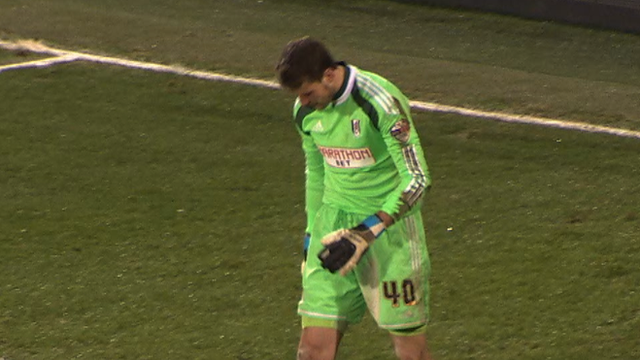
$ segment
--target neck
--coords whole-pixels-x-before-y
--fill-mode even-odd
[[[345,81],[348,81],[345,77],[346,71],[345,72],[345,67],[343,65],[339,65],[335,68],[334,73],[334,77],[332,82],[330,86],[335,100],[340,94],[339,93]]]

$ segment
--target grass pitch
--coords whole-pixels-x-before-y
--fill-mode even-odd
[[[23,51],[19,52],[12,52],[8,51],[0,50],[0,66],[15,64],[46,58],[48,56],[44,56],[36,54]]]
[[[0,349],[10,359],[117,358],[278,359],[294,357],[299,327],[295,307],[299,293],[300,232],[303,227],[303,158],[289,116],[291,98],[280,92],[90,64],[70,64],[3,74],[1,90],[7,111],[0,117],[2,171],[0,239],[1,262]],[[638,324],[638,243],[640,190],[636,181],[640,167],[637,140],[515,125],[489,123],[455,116],[415,114],[435,183],[424,210],[434,272],[430,339],[436,358],[555,359],[634,357],[639,351],[635,336]],[[367,320],[345,338],[342,359],[386,359],[392,356],[386,335]]]
[[[98,3],[78,0],[13,0],[0,3],[0,37],[41,39],[63,47],[169,64],[177,63],[196,68],[270,79],[281,48],[291,39],[309,35],[327,41],[336,57],[384,74],[399,85],[413,99],[467,107],[581,121],[639,130],[640,64],[637,60],[640,52],[640,36],[502,16],[440,9],[416,5],[399,4],[391,1],[257,0],[191,0],[178,2],[170,0],[103,0]]]
[[[214,353],[232,359],[231,350],[220,353],[225,344],[232,344],[231,349],[259,348],[260,358],[278,358],[289,349],[268,336],[270,327],[287,328],[294,337],[296,289],[297,243],[290,237],[293,229],[298,230],[301,215],[299,194],[290,190],[300,185],[300,158],[294,132],[282,131],[287,121],[261,109],[280,109],[282,115],[289,110],[278,93],[250,88],[216,84],[122,69],[76,64],[47,69],[3,74],[2,90],[11,109],[1,117],[3,172],[0,178],[2,203],[1,222],[2,279],[0,348],[11,359],[92,358],[161,358],[167,356],[211,359]],[[264,289],[264,277],[278,279]],[[284,162],[281,155],[289,153],[298,155]],[[246,337],[247,331],[255,331],[263,337]],[[281,252],[282,261],[273,260]]]
[[[72,63],[48,68],[0,73],[0,355],[8,359],[150,359],[175,358],[233,360],[294,358],[299,328],[295,307],[299,294],[300,235],[303,228],[303,159],[290,118],[291,97],[280,92],[86,63]],[[484,121],[451,115],[415,113],[435,186],[426,198],[424,213],[433,265],[430,343],[436,359],[637,359],[640,355],[637,336],[640,325],[640,250],[640,184],[640,143],[634,139]],[[313,13],[318,35],[333,44],[338,56],[391,77],[416,99],[569,118],[637,129],[637,36],[505,18],[379,2],[251,1],[226,2],[108,1],[97,4],[74,0],[44,1],[0,2],[0,34],[16,38],[40,38],[67,47],[167,63],[179,63],[270,79],[273,61],[283,43],[301,34]],[[339,359],[393,359],[388,337],[367,319],[345,337]],[[17,55],[0,51],[0,63],[22,62]],[[283,26],[282,15],[299,27]]]

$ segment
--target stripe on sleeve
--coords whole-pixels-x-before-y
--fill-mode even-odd
[[[412,177],[411,181],[405,189],[403,193],[403,200],[412,208],[422,195],[426,186],[426,176],[419,162],[414,144],[403,148],[402,151],[405,163]]]

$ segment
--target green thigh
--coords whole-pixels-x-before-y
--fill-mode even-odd
[[[367,308],[380,327],[390,330],[412,328],[425,324],[428,319],[429,288],[428,281],[430,266],[422,219],[419,212],[404,218],[385,231],[373,244],[361,260],[355,270],[343,277],[323,269],[317,255],[323,249],[320,241],[324,235],[337,229],[353,227],[365,219],[367,215],[347,213],[325,205],[319,211],[312,234],[307,262],[303,275],[303,294],[297,311],[302,316],[355,323],[360,321]]]

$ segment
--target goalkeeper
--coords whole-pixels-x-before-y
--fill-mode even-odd
[[[306,37],[291,42],[285,47],[276,69],[281,86],[297,95],[293,115],[306,159],[306,205],[307,223],[304,249],[306,263],[302,263],[303,291],[298,308],[303,327],[298,350],[298,359],[333,360],[347,326],[360,321],[367,309],[380,327],[390,332],[396,354],[402,360],[429,360],[425,331],[428,315],[429,286],[428,281],[430,267],[420,209],[422,196],[431,184],[424,155],[411,117],[408,100],[395,85],[380,76],[345,63],[335,61],[322,42]]]

